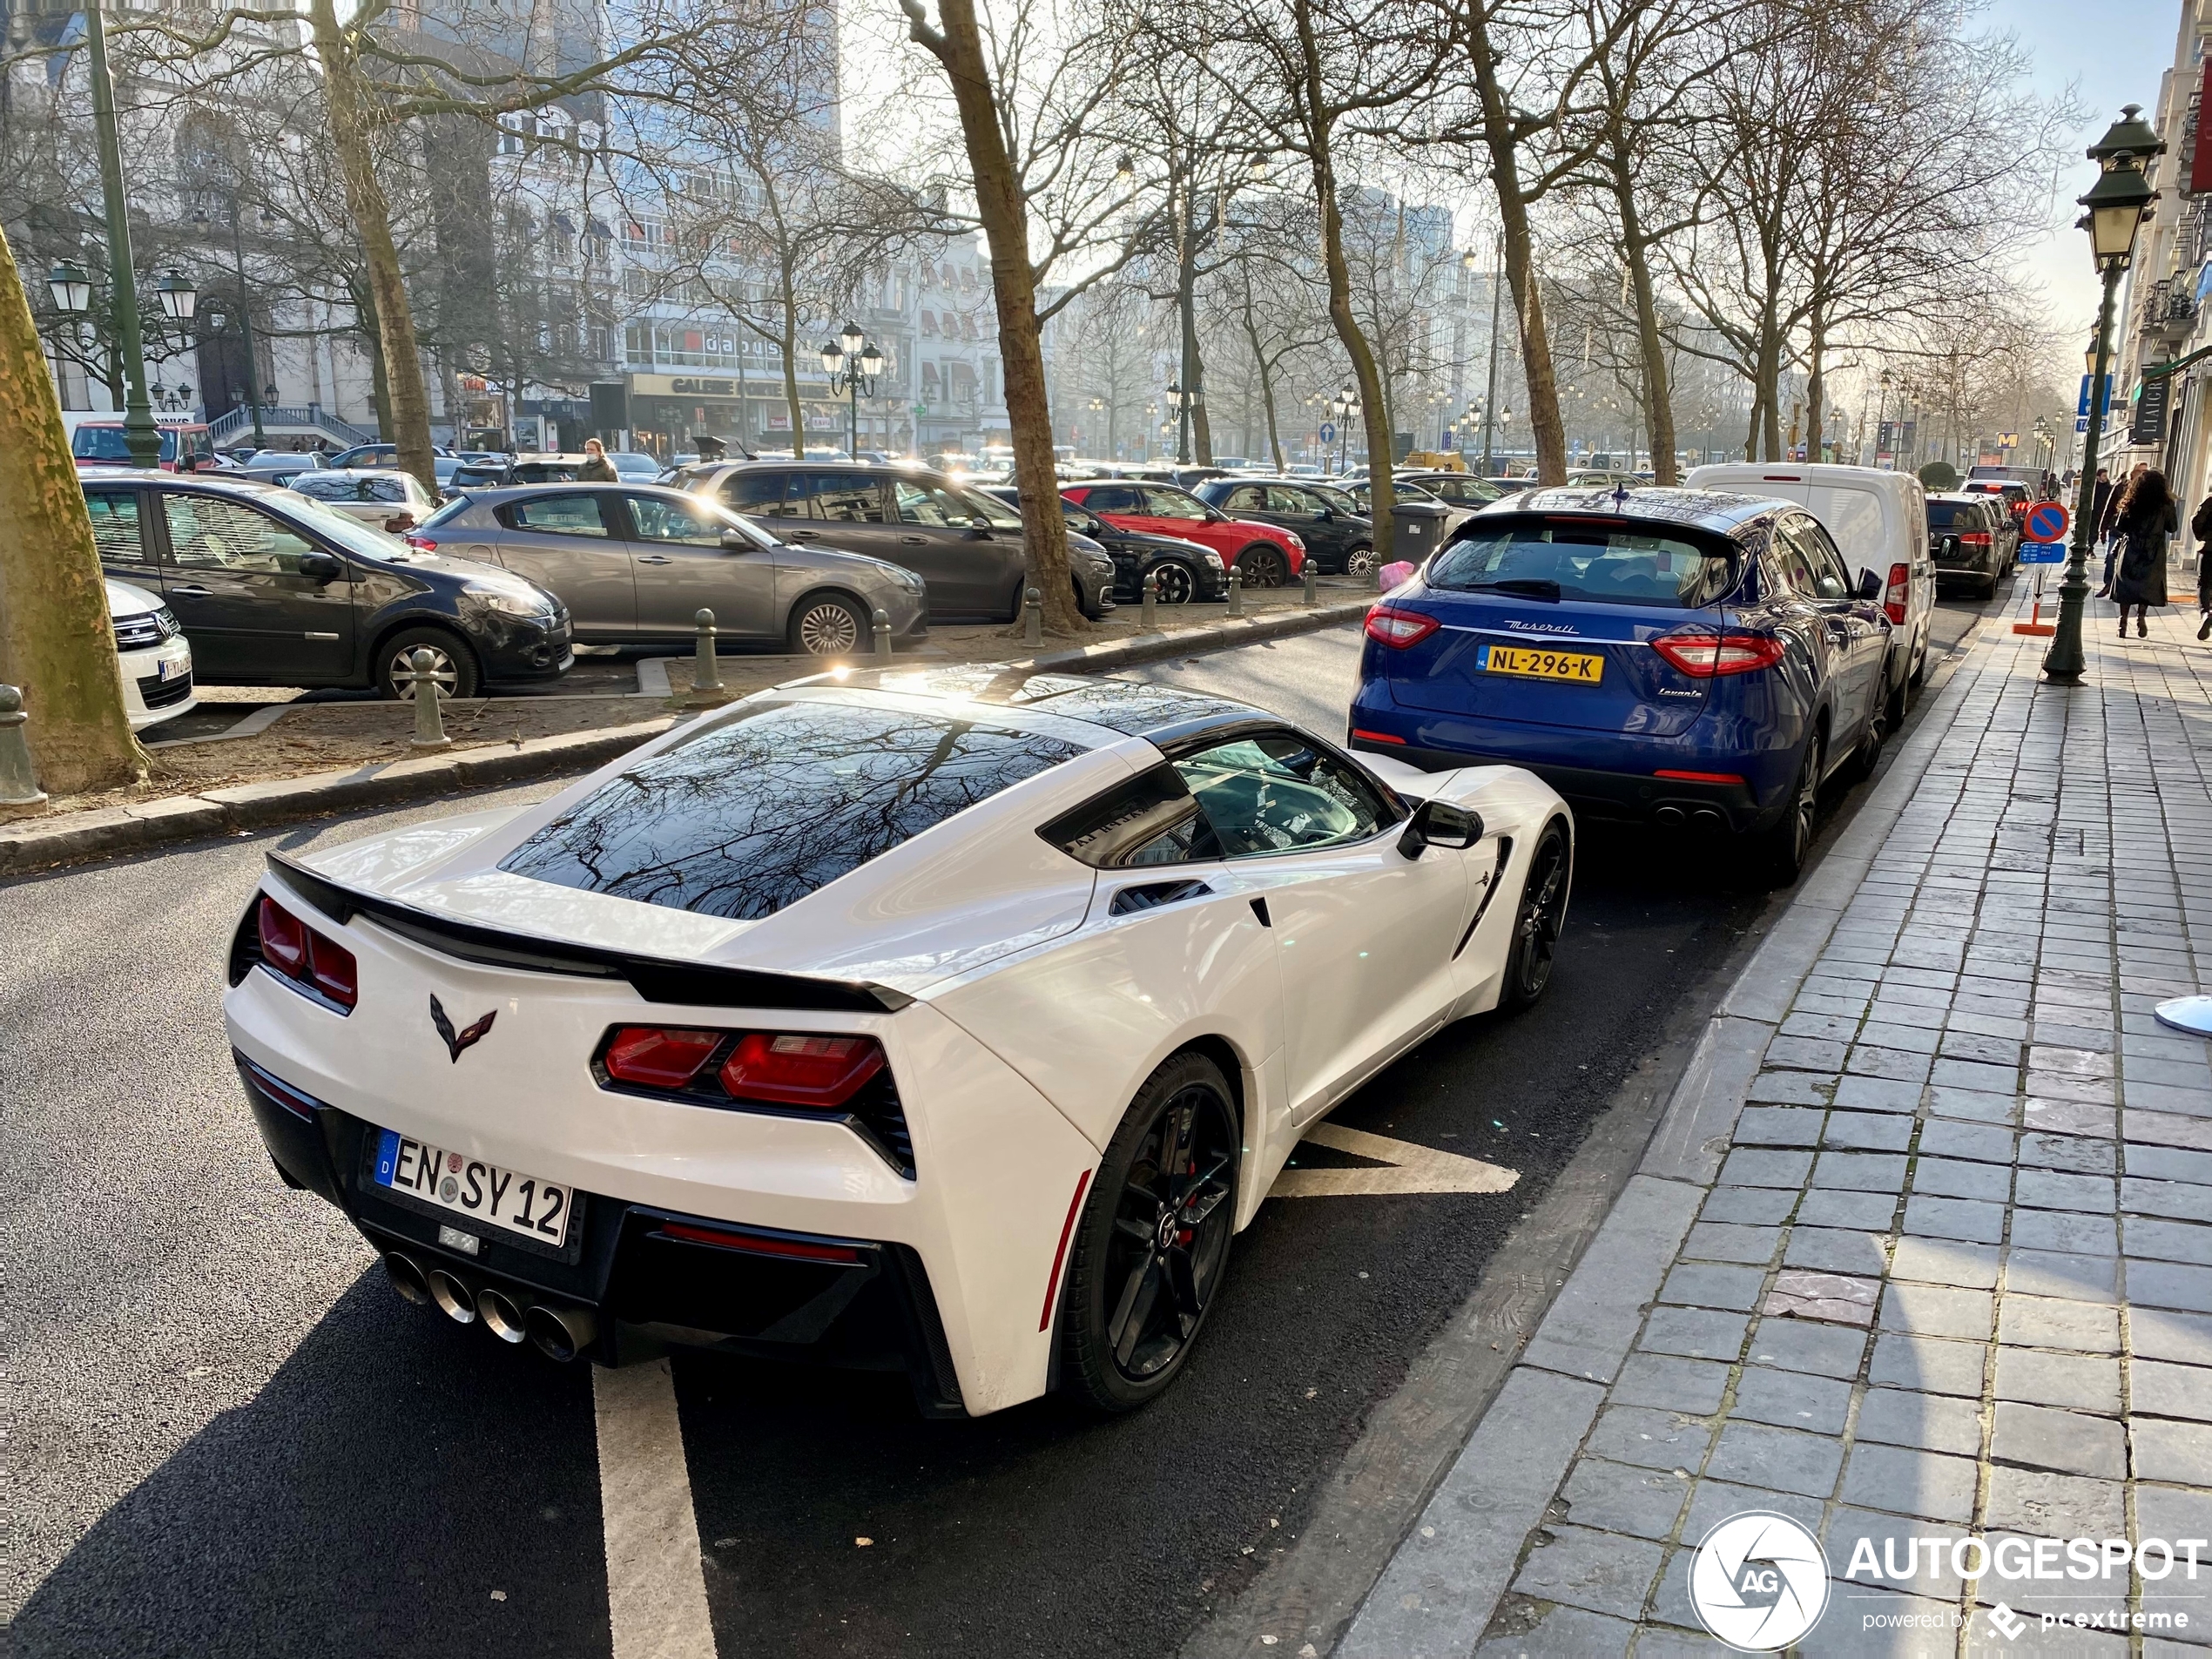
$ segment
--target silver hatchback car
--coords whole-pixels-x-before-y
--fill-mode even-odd
[[[885,610],[894,645],[913,646],[927,638],[927,598],[923,580],[903,568],[861,555],[779,542],[752,523],[699,496],[652,485],[563,482],[467,491],[449,502],[405,538],[414,546],[502,565],[557,595],[571,614],[573,637],[579,644],[666,645],[696,637],[696,612],[711,609],[722,638],[825,657],[847,656],[873,647],[873,612]]]

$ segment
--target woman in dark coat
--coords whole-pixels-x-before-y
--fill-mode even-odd
[[[2178,515],[2163,473],[2147,469],[2129,488],[2114,515],[2116,533],[2123,539],[2111,595],[2120,608],[2120,637],[2126,637],[2128,609],[2135,610],[2137,637],[2147,637],[2147,610],[2168,604],[2166,583],[2168,538],[2179,530]]]

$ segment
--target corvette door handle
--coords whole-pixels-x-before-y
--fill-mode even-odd
[[[664,565],[672,562],[668,556],[646,555],[637,556],[636,562],[640,563],[659,565]]]

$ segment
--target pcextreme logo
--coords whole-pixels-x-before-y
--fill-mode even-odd
[[[1790,1647],[1813,1629],[1826,1607],[1829,1591],[1828,1564],[1819,1541],[1800,1524],[1781,1514],[1754,1511],[1730,1516],[1709,1531],[1693,1556],[1689,1570],[1689,1594],[1698,1617],[1714,1637],[1738,1651],[1769,1652]]]

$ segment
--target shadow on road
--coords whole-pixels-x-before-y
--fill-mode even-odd
[[[399,1300],[377,1268],[358,1280],[252,1401],[217,1417],[103,1517],[30,1597],[9,1635],[17,1659],[199,1654],[299,1656],[604,1654],[610,1650],[590,1379],[583,1366],[558,1367]]]

